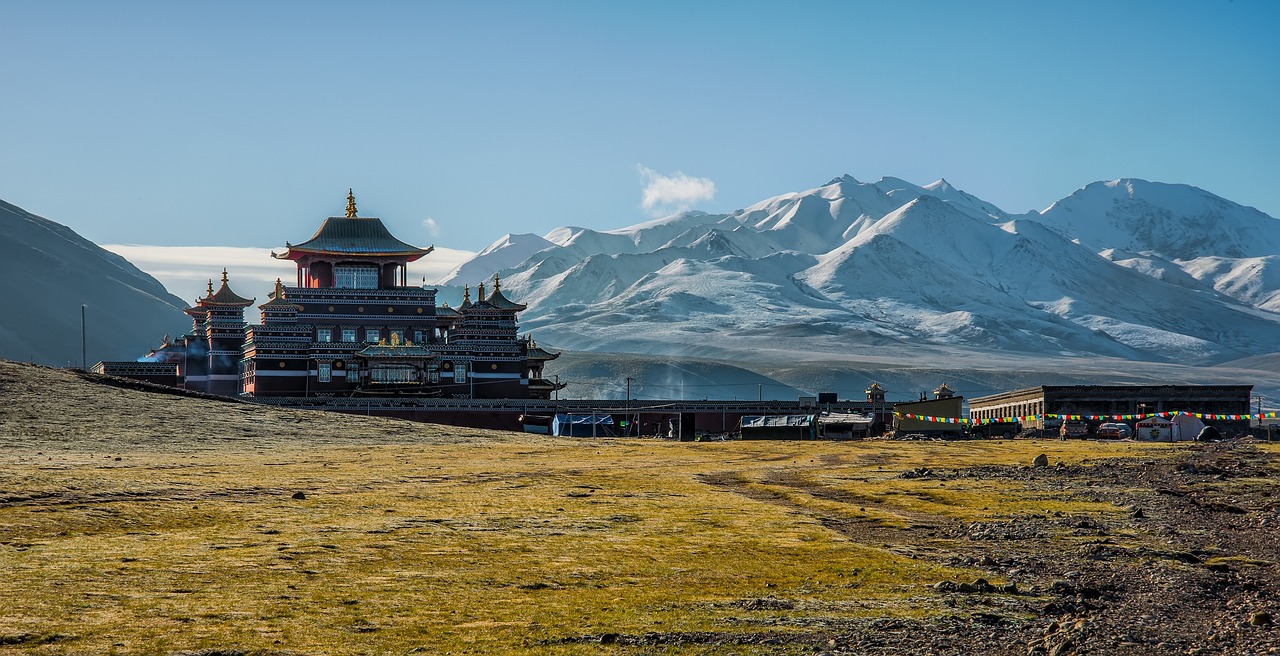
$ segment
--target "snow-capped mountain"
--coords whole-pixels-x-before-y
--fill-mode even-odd
[[[1216,362],[1280,350],[1280,281],[1273,262],[1280,252],[1280,221],[1193,187],[1128,180],[1091,184],[1041,212],[1014,216],[941,180],[922,186],[892,177],[866,184],[844,175],[814,189],[776,196],[729,214],[687,212],[607,232],[574,227],[557,228],[540,240],[503,238],[457,272],[501,273],[508,293],[530,306],[522,316],[522,327],[563,348],[715,356],[730,348],[852,349],[875,344],[922,344],[999,349],[1030,354],[1097,355],[1149,361]],[[454,274],[451,284],[481,281]]]
[[[1097,250],[1113,261],[1161,277],[1174,266],[1201,284],[1244,302],[1271,311],[1280,311],[1280,221],[1253,208],[1242,206],[1203,190],[1188,185],[1166,184],[1133,179],[1124,179],[1107,182],[1095,182],[1058,201],[1041,213],[1039,220]],[[1118,257],[1106,252],[1115,248],[1133,255]]]

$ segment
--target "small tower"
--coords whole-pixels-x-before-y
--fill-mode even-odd
[[[227,396],[237,394],[239,385],[239,364],[245,328],[244,311],[255,300],[241,297],[230,289],[227,270],[223,268],[220,289],[215,292],[210,280],[207,295],[197,300],[196,305],[183,311],[194,318],[193,335],[195,339],[188,342],[185,384],[187,388]]]
[[[885,390],[876,382],[872,382],[868,389],[864,390],[867,396],[867,401],[872,403],[883,404],[885,401]]]
[[[953,391],[944,383],[933,391],[935,399],[944,399],[953,398],[955,395]]]

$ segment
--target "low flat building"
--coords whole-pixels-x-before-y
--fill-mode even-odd
[[[947,385],[943,384],[933,391],[935,399],[927,399],[922,393],[920,401],[895,403],[894,410],[893,428],[896,435],[919,434],[938,436],[958,435],[964,432],[961,422],[964,397],[953,394]]]
[[[1199,415],[1241,415],[1250,413],[1251,385],[1074,385],[1066,386],[1046,385],[1015,390],[971,399],[969,403],[970,418],[978,431],[990,434],[1014,433],[1023,429],[1057,429],[1061,420],[1052,415],[1080,415],[1093,424],[1116,420],[1126,421],[1125,416],[1135,419],[1161,413],[1183,412]],[[1204,419],[1205,423],[1225,431],[1238,432],[1248,430],[1248,420]],[[982,424],[993,419],[1024,418],[1020,421]]]
[[[168,386],[177,386],[179,378],[178,366],[172,363],[158,362],[114,361],[102,361],[94,365],[91,369],[92,373],[133,379]]]

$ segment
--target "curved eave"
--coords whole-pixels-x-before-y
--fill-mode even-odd
[[[302,306],[292,304],[279,299],[272,299],[272,300],[257,306],[260,309],[283,310],[290,310],[301,311]]]
[[[283,260],[298,260],[305,256],[323,256],[349,258],[403,258],[408,262],[412,262],[432,252],[434,248],[393,251],[362,251],[350,250],[302,248],[298,246],[291,246],[286,253],[272,253],[273,258]]]
[[[539,348],[529,350],[526,356],[528,360],[543,361],[550,361],[558,358],[562,354],[549,352]]]
[[[377,217],[328,217],[310,239],[300,244],[285,244],[289,251],[281,255],[272,254],[278,259],[298,259],[307,255],[382,258],[386,257],[403,258],[413,261],[431,252],[433,247],[422,249],[397,239]]]

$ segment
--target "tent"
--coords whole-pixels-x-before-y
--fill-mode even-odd
[[[1186,441],[1193,440],[1205,426],[1201,420],[1189,414],[1179,413],[1169,418],[1153,416],[1136,422],[1134,435],[1135,439],[1149,441]]]
[[[608,414],[556,414],[551,423],[551,434],[558,436],[591,437],[606,437],[615,436],[613,417]]]
[[[816,438],[816,424],[814,415],[780,415],[778,416],[742,416],[740,426],[742,439],[779,439],[810,440]]]

